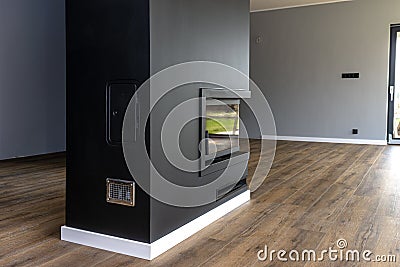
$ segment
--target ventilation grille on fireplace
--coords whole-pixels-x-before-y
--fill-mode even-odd
[[[106,199],[108,203],[118,204],[132,207],[135,206],[135,198],[134,193],[135,187],[135,183],[130,181],[125,181],[114,179],[107,179],[107,194]]]

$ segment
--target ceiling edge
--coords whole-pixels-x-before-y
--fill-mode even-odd
[[[273,8],[265,9],[261,9],[251,10],[250,13],[262,12],[266,11],[270,11],[286,9],[302,7],[312,6],[319,5],[323,5],[336,3],[354,1],[352,0],[333,0],[329,2],[322,2],[316,3],[304,4],[288,6]]]

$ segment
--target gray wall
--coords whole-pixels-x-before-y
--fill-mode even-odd
[[[174,65],[191,61],[209,61],[222,63],[234,67],[247,75],[249,74],[249,41],[249,13],[243,14],[243,10],[249,10],[249,2],[241,0],[197,1],[175,0],[151,0],[151,28],[152,32],[151,39],[151,73],[154,74],[166,68]],[[183,13],[179,17],[170,16],[175,12],[189,9],[197,11],[195,13],[191,12]],[[226,24],[228,23],[236,26],[227,29]],[[243,53],[238,53],[238,51],[243,51]],[[170,29],[174,29],[172,33]]]
[[[251,14],[251,78],[258,84],[269,101],[275,116],[278,136],[284,136],[386,140],[388,71],[389,53],[389,36],[390,24],[400,23],[400,0],[356,0],[349,2],[255,13]],[[341,80],[341,72],[361,72],[361,80]],[[352,135],[351,128],[360,128],[360,135]],[[256,44],[257,35],[262,37],[262,43]]]
[[[64,0],[0,0],[0,159],[40,154],[65,150],[65,59]]]
[[[249,20],[249,0],[151,0],[150,4],[151,46],[151,75],[176,64],[194,61],[208,61],[222,63],[233,67],[248,75],[249,71],[249,37],[250,33]],[[172,127],[163,125],[166,116],[178,105],[190,99],[196,99],[189,108],[185,106],[186,115],[197,118],[200,110],[199,89],[206,85],[196,84],[188,84],[177,88],[164,97],[152,111],[151,122],[151,156],[157,170],[177,184],[185,186],[197,186],[204,185],[209,177],[199,177],[197,172],[187,172],[176,169],[166,158],[162,152],[160,136],[162,128]],[[199,216],[213,207],[209,205],[202,208],[188,209],[179,208],[161,203],[152,198],[151,203],[151,241],[156,240],[178,227]],[[198,156],[199,121],[194,120],[186,125],[180,135],[180,148],[187,157],[195,160]],[[248,80],[234,77],[223,85],[235,89],[247,88]],[[151,83],[151,97],[154,101],[159,95],[165,93],[169,88],[165,86],[156,90],[154,79]],[[151,173],[152,190],[158,190],[155,186],[157,174]],[[177,138],[170,135],[172,142]]]

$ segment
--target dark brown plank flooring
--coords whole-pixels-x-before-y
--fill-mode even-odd
[[[382,147],[376,146],[289,142],[278,142],[276,156],[270,173],[258,190],[252,194],[252,200],[151,262],[59,241],[60,229],[64,222],[65,180],[65,155],[53,155],[0,162],[0,266],[186,266],[357,266],[354,263],[304,263],[258,262],[256,252],[265,245],[277,249],[314,249],[318,250],[327,249],[340,238],[345,238],[352,249],[371,249],[375,253],[400,255],[400,147],[392,146]],[[260,152],[258,141],[251,141],[250,177],[254,171]],[[399,266],[400,263],[382,264],[376,266]],[[368,266],[365,262],[358,266]]]

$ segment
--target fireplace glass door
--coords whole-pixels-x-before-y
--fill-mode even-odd
[[[206,159],[225,156],[237,151],[239,151],[239,110],[240,100],[232,99],[217,99],[209,98],[206,100],[205,129],[205,149]]]

